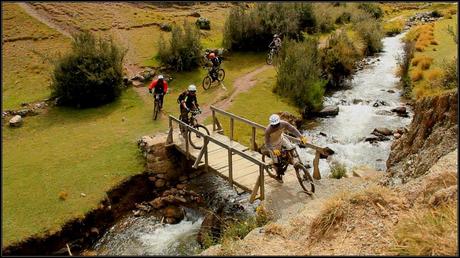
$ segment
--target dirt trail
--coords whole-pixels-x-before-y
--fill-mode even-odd
[[[202,105],[201,108],[203,112],[199,118],[199,122],[203,122],[212,113],[210,107],[211,105],[225,110],[229,107],[235,98],[239,93],[247,91],[253,87],[254,87],[257,81],[253,78],[258,74],[265,71],[272,66],[264,65],[236,79],[233,85],[234,89],[231,95],[221,100],[222,96],[224,96],[225,92],[219,92],[214,99],[218,101],[211,104]]]

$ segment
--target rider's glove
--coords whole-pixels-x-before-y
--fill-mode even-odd
[[[301,142],[304,144],[308,143],[307,142],[307,138],[304,136],[301,137]]]
[[[149,89],[149,93],[152,93],[152,91],[153,90]]]
[[[190,112],[190,109],[188,108],[186,108],[187,112]]]
[[[280,156],[281,154],[280,150],[276,149],[274,151],[273,149],[273,154],[276,156]]]

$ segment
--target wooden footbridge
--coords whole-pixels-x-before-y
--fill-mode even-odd
[[[210,130],[210,135],[205,134],[189,126],[173,116],[169,115],[169,131],[166,143],[166,146],[173,146],[182,153],[189,159],[194,160],[194,169],[203,166],[206,171],[212,171],[227,180],[233,186],[235,185],[251,194],[250,203],[257,199],[263,200],[265,197],[265,167],[269,164],[262,162],[262,155],[257,151],[256,134],[257,129],[264,131],[266,127],[239,116],[211,106],[213,124],[206,127]],[[252,131],[250,142],[250,147],[245,146],[234,140],[234,127],[235,121],[241,122],[251,127]],[[201,137],[204,143],[202,149],[195,149],[190,145],[188,137],[183,137],[180,133],[179,125],[184,127],[187,135],[190,130]],[[320,156],[324,149],[308,143],[307,147],[315,150],[316,154],[313,164],[314,169],[313,176],[316,179],[320,179],[320,174],[318,165]],[[223,135],[223,129],[216,115],[218,114],[230,119],[229,136]],[[286,174],[291,173],[295,173],[290,165]],[[288,136],[288,138],[294,142],[299,142],[296,138]]]

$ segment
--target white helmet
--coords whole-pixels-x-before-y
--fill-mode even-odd
[[[274,36],[274,38],[278,37],[278,34],[274,34],[273,38]]]
[[[159,74],[158,79],[163,79],[164,78],[163,75],[160,75]]]
[[[272,125],[276,125],[280,123],[280,116],[276,114],[272,114],[269,119],[270,124]]]
[[[195,91],[196,93],[196,86],[192,84],[188,86],[188,91]]]

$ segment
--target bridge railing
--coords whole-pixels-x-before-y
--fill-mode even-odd
[[[209,135],[203,133],[174,117],[169,114],[169,130],[167,139],[166,144],[171,146],[174,142],[173,135],[173,123],[179,124],[179,128],[182,127],[185,133],[185,150],[186,158],[190,159],[190,146],[188,135],[190,131],[198,135],[204,139],[204,143],[194,163],[193,167],[197,168],[204,155],[205,164],[205,168],[207,171],[209,167],[208,156],[208,145],[210,141],[217,145],[228,150],[228,159],[229,181],[233,187],[233,184],[240,185],[233,181],[233,154],[236,154],[259,166],[259,175],[251,193],[250,202],[253,202],[256,198],[257,193],[260,189],[260,195],[259,199],[263,201],[265,192],[264,185],[264,172],[266,165],[265,163],[237,149],[233,148],[229,145],[220,141]]]
[[[256,135],[256,129],[259,129],[265,131],[266,127],[257,123],[242,117],[218,108],[214,106],[210,106],[211,111],[212,111],[213,131],[223,132],[223,129],[216,115],[218,113],[223,115],[229,117],[230,121],[229,137],[232,141],[234,138],[234,121],[237,120],[251,126],[252,130],[250,142],[250,147],[252,151],[257,151]],[[327,155],[324,148],[308,143],[305,146],[314,150],[315,150],[315,157],[313,161],[314,172],[313,173],[313,178],[317,179],[321,179],[319,168],[319,161],[321,154]],[[298,143],[301,141],[294,137],[287,135],[287,138],[293,142]]]

